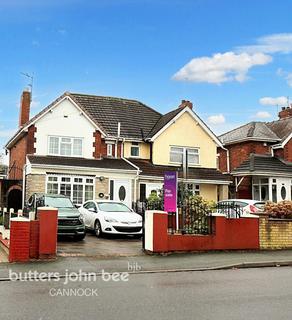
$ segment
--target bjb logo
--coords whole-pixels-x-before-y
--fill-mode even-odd
[[[142,269],[142,267],[136,262],[128,262],[128,271],[133,272],[137,271],[141,271]]]

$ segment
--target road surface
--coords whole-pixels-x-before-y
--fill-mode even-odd
[[[0,282],[0,320],[32,320],[37,319],[48,320],[113,319],[137,319],[141,320],[158,319],[176,320],[187,319],[210,319],[223,320],[230,319],[235,320],[240,319],[273,320],[292,319],[292,268],[287,267],[275,268],[249,269],[217,271],[139,274],[129,275],[128,281],[104,281],[100,276],[96,279],[78,281],[65,284],[66,278],[58,281],[10,281]],[[66,294],[63,289],[72,289],[71,296],[60,296]],[[86,294],[91,296],[77,296]]]

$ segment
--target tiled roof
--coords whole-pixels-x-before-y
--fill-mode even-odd
[[[179,177],[182,177],[183,175],[181,168],[177,167],[160,165],[156,165],[152,164],[149,160],[137,159],[129,159],[132,163],[138,167],[142,172],[139,174],[143,176],[163,177],[166,171],[179,171]],[[231,180],[230,176],[223,174],[216,169],[206,168],[189,168],[188,173],[188,179],[209,180],[223,181],[227,182]]]
[[[70,157],[45,156],[28,155],[28,158],[31,164],[47,165],[62,166],[82,167],[91,168],[114,169],[129,170],[138,171],[134,167],[124,160],[122,159],[111,158],[95,159],[90,159]]]
[[[292,117],[289,117],[275,121],[267,123],[267,125],[282,141],[283,142],[292,132]]]
[[[233,174],[241,173],[245,172],[254,173],[268,172],[275,173],[283,173],[292,176],[292,164],[290,163],[286,163],[278,158],[266,155],[251,154],[249,158],[245,161],[238,167],[233,170],[232,173]]]
[[[151,138],[152,137],[158,132],[170,121],[180,112],[183,110],[180,108],[178,108],[162,116],[157,122],[149,133],[147,137]]]
[[[280,138],[270,129],[266,123],[262,122],[251,122],[249,123],[239,127],[219,136],[219,137],[223,144],[227,144],[232,143],[239,141],[246,140],[251,140],[268,141],[275,142],[280,141]]]
[[[161,114],[153,109],[138,101],[134,100],[110,97],[109,97],[70,93],[69,95],[91,118],[98,125],[110,136],[117,136],[118,126],[119,121],[121,124],[121,136],[126,138],[141,139],[147,136],[157,121],[161,118]]]

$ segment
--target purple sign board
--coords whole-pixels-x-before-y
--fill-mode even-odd
[[[168,171],[170,172],[165,172],[164,177],[164,211],[169,212],[176,212],[177,208],[177,172],[175,171]]]

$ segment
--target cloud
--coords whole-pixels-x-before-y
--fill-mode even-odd
[[[276,98],[270,97],[264,97],[259,99],[259,103],[262,105],[269,106],[278,106],[276,105],[282,106],[287,105],[287,97],[281,96],[279,97],[274,97]]]
[[[258,119],[263,119],[270,118],[272,117],[270,113],[266,111],[260,111],[256,113],[254,117]]]
[[[33,99],[31,102],[31,108],[38,108],[40,105],[40,101]]]
[[[242,82],[246,80],[249,69],[255,66],[268,64],[272,61],[272,57],[268,55],[261,53],[250,54],[246,53],[241,53],[237,54],[231,51],[224,53],[217,53],[210,57],[206,57],[194,58],[179,70],[172,78],[177,81],[204,82],[218,84],[230,81],[235,81]]]
[[[224,118],[223,114],[219,114],[217,115],[213,115],[208,117],[207,122],[212,125],[217,125],[226,123],[225,122],[225,116]]]
[[[285,71],[281,68],[278,68],[276,74],[277,72],[277,75],[285,79],[288,85],[288,86],[292,87],[292,73],[290,72]]]
[[[256,44],[252,45],[242,46],[237,47],[237,51],[242,52],[246,52],[251,54],[254,53],[266,53],[270,54],[277,53],[291,53],[292,51],[292,33],[280,33],[278,34],[273,34],[261,37],[256,40]]]

